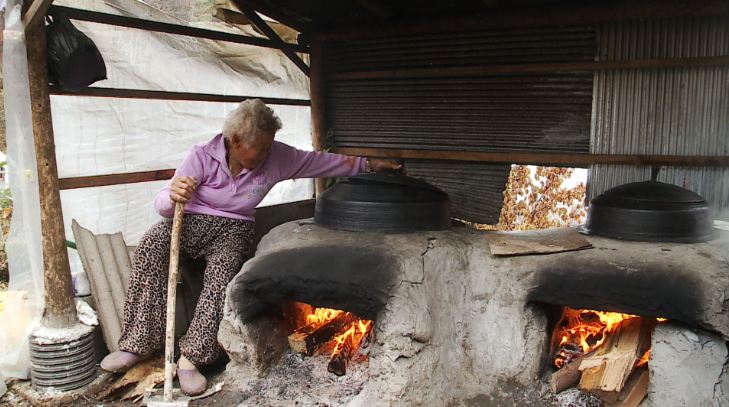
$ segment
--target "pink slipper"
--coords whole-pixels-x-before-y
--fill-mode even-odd
[[[185,394],[189,396],[195,396],[203,393],[207,388],[207,379],[196,369],[181,369],[177,368],[177,374],[181,390]]]
[[[147,358],[145,356],[130,352],[122,351],[115,351],[108,355],[101,361],[100,366],[103,370],[114,373],[127,371],[137,363]]]

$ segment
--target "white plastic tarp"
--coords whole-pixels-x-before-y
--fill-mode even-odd
[[[0,376],[27,378],[29,362],[28,335],[39,318],[43,303],[43,280],[39,196],[34,145],[33,141],[25,37],[20,15],[22,0],[10,0],[7,4],[3,37],[3,71],[9,177],[9,182],[14,201],[13,216],[10,231],[5,244],[10,271],[9,291],[0,320]]]
[[[59,178],[175,168],[193,145],[207,141],[221,130],[225,116],[236,104],[63,96],[52,96],[51,100]],[[108,79],[92,86],[301,99],[308,99],[308,78],[278,50],[221,42],[78,21],[73,21],[74,25],[93,40],[105,59]],[[67,239],[72,240],[71,223],[72,218],[96,233],[122,232],[127,243],[134,246],[148,227],[159,219],[152,206],[153,199],[166,181],[152,182],[61,191],[61,195]],[[10,261],[11,289],[19,287],[19,275],[26,275],[31,284],[23,284],[33,299],[42,301],[42,259],[40,251],[36,184],[27,183],[27,194],[13,193],[16,205],[8,247]],[[140,2],[129,0],[88,1],[84,0],[56,0],[54,4],[173,23],[182,23]],[[311,149],[309,107],[271,105],[284,124],[276,139],[302,149]],[[19,124],[20,140],[31,141],[22,154],[25,159],[21,164],[11,141],[11,120],[8,120],[9,165],[19,173],[10,180],[35,180],[35,166],[29,115],[27,124]],[[263,206],[313,197],[313,182],[309,180],[285,181],[276,186],[262,203]],[[7,376],[20,377],[22,372],[6,370],[5,361],[14,350],[10,345],[0,357],[0,371]],[[82,268],[74,250],[69,250],[73,272],[78,273]],[[234,28],[220,24],[208,24],[203,28],[220,29],[236,32]],[[8,64],[5,68],[6,96],[9,90]],[[16,249],[12,242],[14,237],[26,246]],[[6,33],[5,54],[13,45]],[[34,216],[24,217],[26,201]],[[0,348],[6,335],[0,330]],[[6,99],[6,114],[13,114]],[[13,258],[34,264],[24,265]],[[7,30],[14,27],[6,23]]]

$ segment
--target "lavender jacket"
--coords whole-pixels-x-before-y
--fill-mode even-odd
[[[253,221],[255,208],[275,184],[283,180],[298,178],[343,176],[356,175],[365,169],[365,159],[330,153],[302,151],[274,140],[268,159],[251,171],[244,169],[235,177],[231,174],[227,163],[223,135],[219,134],[207,143],[194,146],[175,172],[175,176],[192,176],[197,178],[198,186],[191,200],[186,203],[185,213],[194,214],[204,214]],[[174,203],[169,199],[170,183],[155,198],[155,208],[159,214],[165,217],[172,217],[174,212]]]

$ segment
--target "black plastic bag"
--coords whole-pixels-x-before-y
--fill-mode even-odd
[[[86,87],[97,81],[107,79],[105,63],[98,49],[91,39],[73,26],[67,17],[60,13],[55,13],[49,17],[50,23],[46,28],[48,71],[50,83],[59,85],[65,89],[73,90]]]

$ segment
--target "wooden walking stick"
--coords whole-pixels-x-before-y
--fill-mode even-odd
[[[179,246],[185,203],[176,202],[175,206],[170,247],[169,271],[167,295],[166,326],[165,351],[165,376],[163,398],[164,402],[171,402],[173,397],[174,357],[174,345],[176,294],[176,289],[178,278],[179,250]]]

